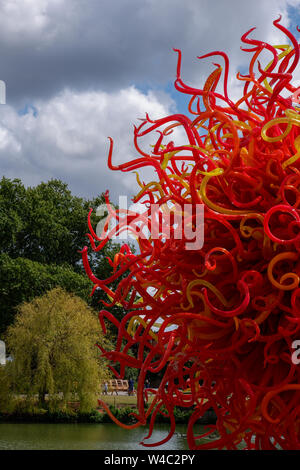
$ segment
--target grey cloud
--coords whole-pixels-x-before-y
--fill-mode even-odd
[[[52,96],[65,87],[81,90],[92,89],[111,91],[134,84],[154,86],[164,84],[175,78],[177,55],[172,51],[172,47],[182,48],[184,55],[184,75],[188,80],[199,81],[207,64],[199,64],[195,56],[213,49],[226,49],[232,59],[233,69],[244,60],[239,48],[239,38],[249,27],[258,26],[257,35],[266,40],[276,36],[272,22],[281,12],[287,24],[287,0],[274,0],[270,9],[270,1],[252,0],[251,7],[248,1],[227,1],[193,0],[186,2],[175,0],[144,0],[26,0],[22,2],[8,0],[0,6],[0,62],[1,78],[6,81],[8,101],[19,105],[33,100]],[[10,3],[14,8],[6,8]],[[298,4],[294,0],[288,3]]]
[[[172,51],[172,46],[183,50],[182,78],[193,86],[202,86],[214,61],[221,63],[222,59],[209,58],[199,62],[195,57],[213,50],[224,50],[229,55],[232,73],[249,62],[249,55],[240,51],[240,36],[253,26],[258,26],[251,36],[277,44],[285,40],[272,23],[279,13],[284,15],[282,21],[287,27],[290,22],[288,6],[300,7],[300,0],[252,0],[251,4],[246,0],[190,0],[186,2],[175,0],[6,0],[0,3],[0,79],[5,80],[7,87],[7,106],[0,106],[0,161],[1,173],[10,178],[20,177],[26,185],[34,185],[52,178],[60,178],[67,182],[74,193],[90,197],[109,188],[114,198],[119,194],[131,194],[137,190],[134,175],[108,171],[107,166],[108,134],[115,138],[115,161],[132,159],[136,155],[132,147],[132,124],[149,112],[161,117],[176,110],[176,105],[167,94],[158,90],[175,79],[177,55]],[[15,112],[26,104],[34,106],[37,111],[36,118],[29,107],[24,117]],[[240,90],[236,80],[230,80],[231,96],[238,97]],[[140,93],[137,87],[152,89],[156,92]],[[144,178],[149,181],[148,170]]]

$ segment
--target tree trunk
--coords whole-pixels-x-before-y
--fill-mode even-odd
[[[39,391],[39,403],[43,406],[45,407],[46,403],[46,397],[47,391],[44,387],[44,389]]]

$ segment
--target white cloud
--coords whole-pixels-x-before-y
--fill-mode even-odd
[[[56,8],[62,8],[66,5],[64,0],[22,0],[21,2],[18,0],[6,0],[0,3],[0,10],[1,26],[0,37],[1,37],[13,42],[20,40],[20,38],[29,40],[31,38],[42,37],[42,36],[53,21],[52,15]]]
[[[212,62],[224,63],[222,58],[209,57],[200,61],[195,57],[216,50],[226,51],[230,60],[229,97],[235,101],[241,95],[243,84],[234,78],[238,70],[245,72],[244,68],[249,62],[251,54],[240,51],[240,36],[255,25],[257,29],[250,36],[274,44],[288,41],[272,23],[281,14],[283,24],[298,36],[289,6],[300,7],[300,0],[222,0],[190,0],[186,3],[179,0],[144,0],[21,0],[0,1],[0,78],[7,82],[7,106],[0,106],[0,157],[1,173],[11,178],[20,177],[27,184],[35,184],[53,177],[64,179],[75,192],[88,196],[109,188],[116,194],[123,192],[135,192],[137,188],[132,176],[122,173],[111,172],[107,169],[108,135],[115,139],[114,161],[124,161],[134,157],[132,125],[147,112],[153,117],[161,117],[173,111],[175,105],[167,94],[156,90],[175,79],[177,55],[172,51],[173,47],[183,49],[182,78],[187,84],[201,88],[213,67]],[[38,112],[35,118],[33,111],[21,116],[16,112],[17,104],[21,107],[20,103],[34,105]],[[300,79],[299,66],[295,73],[296,84]],[[156,91],[139,92],[137,86]],[[262,60],[269,61],[268,54]]]
[[[138,157],[133,145],[133,123],[138,124],[137,117],[145,118],[145,110],[154,119],[170,114],[174,109],[174,103],[166,94],[151,92],[144,94],[133,86],[110,94],[103,92],[77,92],[66,90],[49,100],[36,102],[35,107],[37,112],[36,117],[33,109],[24,115],[18,115],[11,106],[2,106],[0,116],[0,161],[7,177],[20,177],[27,184],[36,184],[42,179],[53,177],[61,178],[70,183],[72,189],[81,194],[94,195],[107,189],[113,189],[114,195],[132,192],[133,177],[129,174],[109,171],[107,167],[108,135],[112,136],[115,141],[114,162],[122,162]]]

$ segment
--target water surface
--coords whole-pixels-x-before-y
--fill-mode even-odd
[[[145,450],[147,448],[139,444],[143,438],[147,436],[148,432],[148,427],[142,427],[131,430],[125,430],[114,424],[61,424],[29,423],[31,424],[19,423],[15,424],[9,423],[0,423],[0,450],[115,450]],[[185,435],[186,431],[186,425],[177,425],[177,431],[170,441],[163,445],[158,447],[152,447],[152,449],[179,450],[184,450],[188,449]],[[149,442],[156,442],[161,440],[168,434],[169,426],[164,424],[157,424]]]

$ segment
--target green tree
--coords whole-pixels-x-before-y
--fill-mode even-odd
[[[81,273],[81,255],[78,251],[86,244],[87,216],[90,207],[96,209],[99,205],[104,203],[104,195],[100,196],[91,200],[86,200],[77,196],[73,196],[66,183],[56,179],[26,189],[19,179],[11,180],[3,177],[0,183],[0,253],[5,253],[13,258],[22,257],[45,264],[52,263],[59,265],[68,264]],[[94,223],[97,219],[95,213],[91,216]]]
[[[93,300],[90,296],[92,285],[87,276],[77,273],[69,266],[57,266],[53,264],[48,265],[40,263],[24,258],[12,258],[6,254],[0,254],[0,300],[1,304],[0,315],[0,334],[4,333],[6,329],[14,320],[17,306],[26,301],[32,301],[36,296],[41,296],[47,291],[59,286],[69,292],[72,292],[91,304]]]
[[[95,228],[100,219],[96,215],[96,209],[100,204],[104,204],[104,194],[90,200],[73,196],[66,184],[59,180],[51,180],[46,183],[42,183],[35,187],[26,188],[19,179],[11,180],[3,177],[0,184],[0,334],[6,330],[7,326],[13,322],[16,306],[22,302],[31,300],[35,297],[43,294],[54,287],[59,286],[81,297],[98,310],[101,308],[101,300],[108,300],[104,292],[99,289],[92,298],[89,297],[92,287],[82,266],[80,250],[87,244],[87,216],[90,208],[94,209],[90,220]],[[90,260],[93,271],[101,278],[106,278],[111,275],[113,270],[105,257],[113,258],[119,250],[119,245],[110,243],[95,256],[91,253]],[[116,306],[111,310],[120,319],[124,313],[120,307]]]
[[[0,365],[0,413],[9,413],[13,411],[15,406],[15,401],[12,393],[11,386],[11,378],[10,374],[11,364],[9,363],[5,365]]]
[[[95,345],[97,343],[107,347],[108,340],[103,337],[97,319],[88,305],[82,299],[59,288],[55,288],[44,295],[20,306],[13,325],[9,327],[6,336],[6,340],[9,351],[13,358],[11,374],[15,392],[26,394],[28,398],[37,394],[43,407],[56,407],[58,401],[65,406],[68,401],[74,398],[80,400],[81,411],[87,411],[95,407],[97,395],[99,395],[101,382],[107,378],[107,368],[99,350]]]

